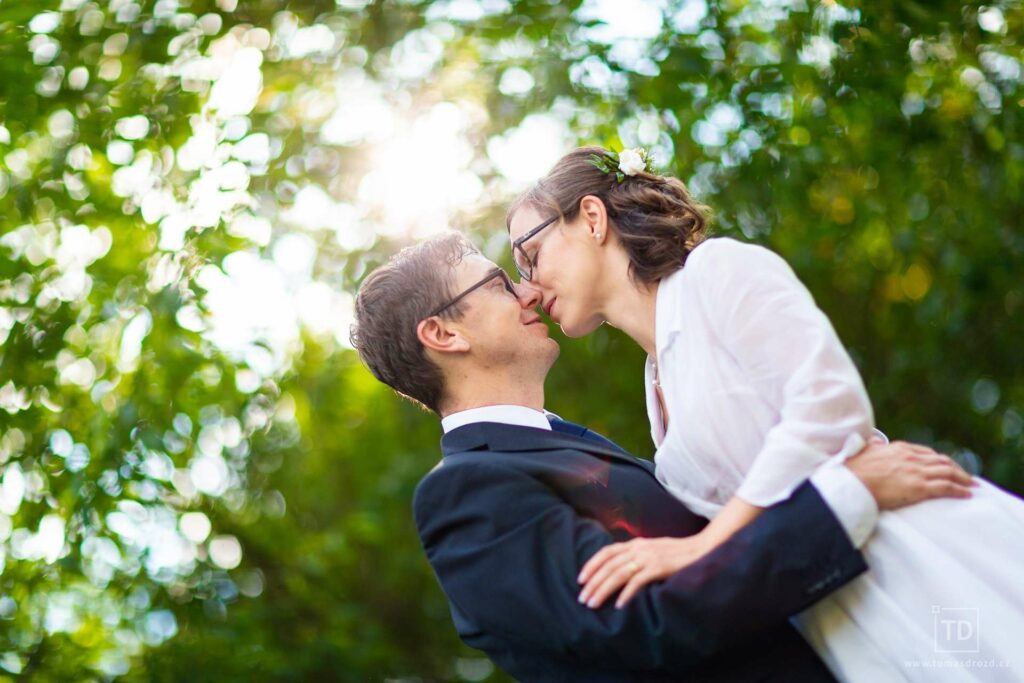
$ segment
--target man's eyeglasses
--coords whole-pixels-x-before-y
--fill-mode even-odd
[[[518,297],[512,281],[504,270],[500,268],[495,268],[488,273],[485,277],[465,290],[449,301],[435,309],[426,316],[428,318],[438,315],[459,302],[464,298],[481,287],[491,282],[496,278],[501,278],[506,291],[514,296]]]
[[[532,281],[532,277],[535,266],[535,260],[530,258],[523,247],[524,243],[536,235],[544,229],[558,220],[557,215],[547,220],[535,227],[513,242],[512,247],[514,261],[518,272],[522,280],[528,281]]]

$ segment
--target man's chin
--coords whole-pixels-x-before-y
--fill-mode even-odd
[[[550,365],[554,363],[560,355],[560,346],[557,341],[551,338],[548,338],[547,342],[549,342],[547,351],[550,355],[550,361],[549,368],[550,370]]]

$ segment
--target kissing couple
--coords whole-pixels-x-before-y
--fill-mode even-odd
[[[509,208],[506,225],[518,283],[458,235],[445,235],[405,249],[366,278],[357,294],[352,343],[375,378],[441,417],[443,459],[417,487],[413,509],[423,547],[450,605],[458,635],[520,681],[718,681],[975,682],[1024,680],[1024,501],[969,473],[928,447],[881,438],[863,382],[832,326],[788,265],[766,248],[707,235],[706,211],[678,179],[654,173],[644,151],[584,147],[568,154]],[[649,354],[643,376],[655,463],[634,457],[605,437],[544,411],[544,380],[560,351],[537,311],[542,311],[570,337],[582,337],[606,322],[627,334]],[[601,391],[601,368],[595,368],[590,381]]]

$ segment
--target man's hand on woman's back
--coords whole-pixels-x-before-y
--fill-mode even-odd
[[[880,510],[893,510],[934,498],[967,498],[971,496],[971,488],[978,485],[966,471],[950,458],[924,446],[901,441],[887,443],[874,437],[861,452],[847,460],[844,464],[864,483],[875,499]]]

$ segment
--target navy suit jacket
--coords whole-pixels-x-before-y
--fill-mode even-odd
[[[803,484],[790,499],[771,508],[718,549],[664,581],[647,586],[620,610],[611,599],[596,611],[578,603],[578,572],[602,546],[634,537],[689,536],[708,523],[673,498],[655,478],[652,463],[633,457],[606,439],[576,425],[553,420],[554,431],[493,423],[476,423],[451,430],[442,440],[443,460],[419,483],[414,501],[416,523],[426,554],[448,599],[456,630],[466,643],[487,653],[499,666],[521,681],[832,681],[832,677],[787,620],[868,568],[832,512],[811,484]]]

